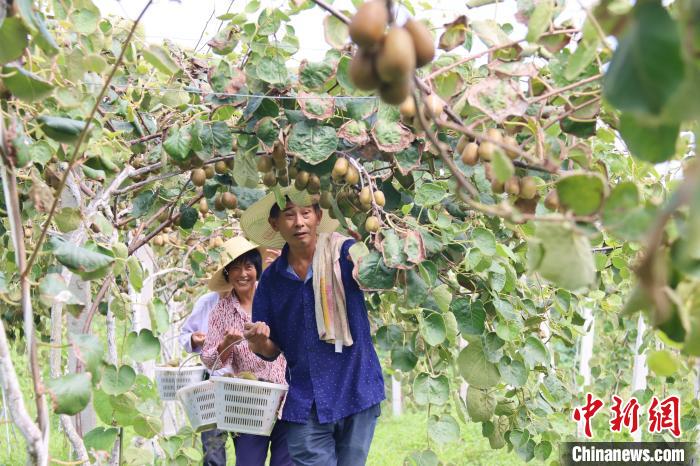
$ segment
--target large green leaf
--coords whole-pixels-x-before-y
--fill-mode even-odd
[[[349,30],[347,25],[332,15],[327,15],[324,19],[323,23],[324,29],[324,36],[327,43],[334,48],[338,49],[342,49],[345,45],[349,36]]]
[[[654,372],[657,376],[664,377],[668,377],[673,375],[679,370],[679,362],[677,356],[672,355],[668,350],[660,350],[658,351],[653,351],[648,355],[647,362],[650,370]]]
[[[366,291],[373,290],[390,289],[394,287],[396,275],[396,270],[388,268],[381,255],[378,251],[374,250],[367,255],[361,258],[359,265],[358,276],[358,281]]]
[[[659,123],[638,117],[631,113],[623,112],[620,118],[620,133],[632,155],[641,160],[653,163],[660,163],[669,159],[675,155],[676,151],[676,141],[679,135],[680,125],[677,123]]]
[[[285,63],[281,57],[279,58],[263,57],[257,62],[256,73],[257,77],[262,80],[275,86],[281,87],[287,84],[288,78],[288,72],[286,68]]]
[[[113,446],[119,431],[116,427],[96,427],[85,434],[83,438],[85,446],[89,451],[93,449],[99,451],[106,451],[111,452]]]
[[[421,334],[426,342],[427,343],[432,346],[436,346],[442,343],[446,337],[446,331],[445,322],[442,316],[437,313],[431,313],[421,321],[420,330]]]
[[[90,375],[86,373],[80,373],[76,374],[68,374],[64,376],[50,380],[47,385],[49,393],[51,397],[55,414],[62,414],[75,415],[84,409],[90,401],[91,391]]]
[[[520,360],[512,360],[507,356],[503,356],[498,364],[499,370],[504,382],[515,387],[523,386],[527,382],[529,371]]]
[[[9,17],[0,23],[0,43],[3,47],[0,47],[0,65],[8,63],[17,59],[21,56],[24,50],[28,45],[28,32],[20,18],[14,17]]]
[[[471,234],[471,238],[475,246],[486,256],[493,256],[497,253],[496,244],[496,238],[492,231],[481,227],[477,227],[472,230]]]
[[[126,350],[131,358],[138,362],[143,362],[158,357],[160,350],[160,342],[149,329],[143,329],[138,332],[132,332],[127,336],[126,343]]]
[[[238,152],[233,169],[233,177],[238,185],[247,188],[252,189],[257,187],[259,182],[259,176],[257,171],[256,158],[253,152]]]
[[[450,309],[455,316],[461,333],[468,335],[479,335],[484,333],[486,313],[481,301],[471,303],[468,298],[458,297],[451,302]]]
[[[86,369],[92,373],[93,382],[97,381],[98,372],[104,353],[104,348],[97,335],[83,334],[73,334],[71,337],[76,356],[83,364]]]
[[[685,69],[681,53],[681,40],[678,25],[660,1],[651,0],[636,2],[626,33],[620,40],[603,81],[604,97],[620,110],[634,113],[656,115],[660,114],[665,104],[682,83]]]
[[[50,95],[53,90],[53,86],[49,82],[19,66],[13,64],[9,64],[2,67],[3,76],[2,81],[7,89],[15,96],[20,99],[30,103],[44,98]]]
[[[163,47],[153,44],[151,44],[148,48],[144,49],[143,53],[145,60],[158,70],[167,75],[172,76],[178,73],[180,69],[168,52]]]
[[[67,282],[60,274],[54,273],[49,273],[41,279],[39,286],[39,295],[41,302],[50,307],[55,304],[84,305],[84,301],[70,290]]]
[[[179,128],[175,126],[168,131],[168,136],[163,143],[163,147],[170,156],[177,161],[185,161],[188,157],[192,142],[192,138],[188,128]]]
[[[409,372],[416,366],[417,362],[417,358],[414,352],[410,348],[406,347],[400,347],[402,348],[397,348],[391,351],[391,367],[396,370],[400,370],[403,372]]]
[[[559,179],[556,186],[558,196],[562,205],[571,210],[578,215],[591,215],[598,211],[602,205],[604,199],[607,192],[607,186],[602,176],[596,173],[572,173]]]
[[[542,342],[537,338],[533,336],[529,336],[525,341],[524,346],[519,350],[526,364],[532,369],[538,364],[547,365],[549,364],[549,356],[547,350]]]
[[[460,427],[456,420],[450,414],[444,414],[439,417],[435,416],[431,416],[428,421],[428,434],[432,440],[438,443],[443,444],[459,440],[460,436]]]
[[[308,121],[302,121],[293,125],[291,132],[287,141],[287,149],[290,154],[298,157],[309,164],[316,165],[328,159],[338,147],[338,138],[335,128],[329,126],[325,126],[314,124]]]
[[[496,400],[493,395],[493,394],[485,390],[480,389],[473,386],[468,386],[466,401],[467,410],[472,421],[475,422],[484,422],[489,421],[494,414],[496,404]]]
[[[591,285],[595,278],[595,267],[589,241],[587,237],[575,227],[567,223],[545,222],[540,222],[536,225],[535,236],[529,241],[528,252],[529,269],[534,272],[538,272],[541,276],[557,285],[567,289],[574,290]]]
[[[496,365],[488,361],[485,355],[481,342],[477,341],[473,341],[464,349],[460,353],[458,359],[458,366],[461,374],[468,383],[478,388],[489,388],[495,386],[499,383],[501,376]]]
[[[134,430],[137,434],[143,437],[148,438],[152,438],[160,432],[162,428],[162,424],[159,418],[151,416],[138,415],[135,419],[133,424]]]
[[[325,85],[333,76],[335,72],[335,69],[332,62],[326,61],[311,63],[304,60],[300,65],[299,70],[299,80],[301,84],[311,90],[321,90]]]
[[[422,405],[431,404],[441,406],[445,404],[449,398],[449,381],[447,377],[443,375],[433,377],[426,373],[421,373],[416,376],[413,385],[413,390],[414,398],[417,404]]]
[[[110,364],[105,366],[101,382],[101,387],[104,392],[110,395],[119,395],[128,391],[133,386],[136,374],[133,368],[128,365],[123,365],[119,367]]]
[[[81,247],[57,237],[53,237],[50,241],[54,254],[58,261],[72,271],[80,274],[94,272],[104,268],[111,264],[115,260],[111,256]]]
[[[606,229],[622,239],[631,240],[638,240],[643,238],[652,222],[654,213],[652,209],[640,204],[638,189],[635,183],[631,182],[624,182],[615,186],[606,200],[602,212],[602,220]]]
[[[549,27],[554,15],[554,0],[542,0],[538,2],[528,21],[528,32],[526,38],[528,42],[535,42]]]

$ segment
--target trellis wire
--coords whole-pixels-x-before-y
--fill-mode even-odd
[[[133,88],[156,91],[167,92],[184,92],[201,95],[206,94],[210,94],[218,96],[229,97],[254,98],[266,99],[293,100],[377,100],[377,96],[350,96],[346,95],[332,96],[320,96],[276,95],[255,94],[241,93],[227,93],[211,91],[206,91],[199,89],[168,88],[162,87],[139,86],[129,85],[128,88]]]

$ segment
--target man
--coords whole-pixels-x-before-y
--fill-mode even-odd
[[[312,265],[319,232],[332,232],[338,224],[327,217],[312,197],[289,186],[281,192],[286,198],[285,208],[278,208],[273,192],[248,208],[241,219],[241,227],[251,240],[268,247],[283,247],[282,254],[262,275],[254,298],[252,319],[254,323],[248,325],[245,335],[252,350],[264,359],[274,360],[282,351],[287,359],[289,388],[282,416],[287,427],[289,452],[295,464],[307,466],[345,466],[363,464],[366,460],[380,408],[379,404],[385,398],[383,378],[379,360],[373,347],[364,295],[353,278],[349,250],[354,241],[349,239],[342,244],[339,260],[349,328],[353,343],[340,348],[320,339],[317,330]]]

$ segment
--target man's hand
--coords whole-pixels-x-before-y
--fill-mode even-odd
[[[249,340],[249,343],[256,345],[262,344],[268,340],[270,334],[270,330],[267,324],[263,322],[257,322],[253,323],[246,323],[244,326],[244,334],[245,338]]]
[[[193,332],[191,335],[191,345],[193,349],[194,350],[203,346],[205,342],[206,336],[206,334],[200,331],[196,331],[198,332]]]

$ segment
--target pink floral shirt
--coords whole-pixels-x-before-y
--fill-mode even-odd
[[[231,294],[219,300],[216,306],[209,316],[207,333],[204,346],[201,355],[201,360],[209,369],[214,370],[222,368],[228,368],[235,374],[246,371],[255,374],[258,379],[286,385],[285,377],[286,361],[282,354],[274,362],[267,362],[257,356],[249,349],[247,340],[235,345],[227,361],[219,361],[219,354],[218,347],[223,340],[225,332],[231,328],[243,335],[244,324],[251,321],[249,314],[244,310],[235,294]]]

